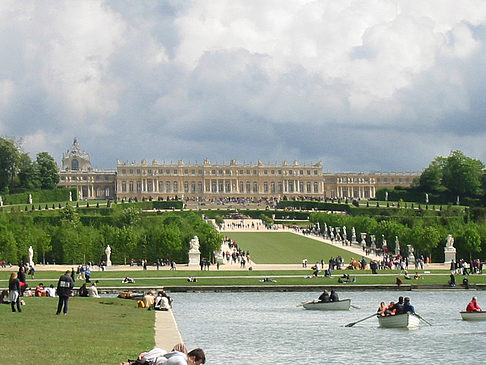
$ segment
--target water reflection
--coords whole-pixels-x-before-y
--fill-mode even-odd
[[[340,292],[340,299],[351,298],[353,304],[361,306],[359,310],[329,312],[319,311],[308,311],[296,305],[303,301],[315,299],[320,293],[315,292],[289,293],[174,293],[174,313],[182,336],[189,347],[202,347],[208,355],[207,364],[217,365],[240,364],[276,364],[280,363],[317,364],[329,363],[333,364],[370,362],[380,364],[404,361],[411,363],[426,362],[430,364],[438,364],[446,362],[464,362],[468,359],[478,359],[484,355],[482,345],[486,331],[486,322],[463,322],[458,311],[463,310],[473,295],[478,296],[479,304],[486,307],[486,296],[480,292],[458,291],[368,292]],[[375,312],[380,302],[396,301],[399,295],[409,296],[417,312],[434,326],[425,325],[416,330],[390,329],[379,328],[375,317],[351,327],[345,327],[346,323],[354,322]]]

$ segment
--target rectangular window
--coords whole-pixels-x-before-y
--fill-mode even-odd
[[[158,186],[158,188],[159,192],[163,193],[164,191],[164,183],[163,181],[159,181]]]
[[[140,175],[141,175],[141,170],[139,169],[137,169],[137,174]]]
[[[126,192],[127,190],[127,186],[126,181],[122,181],[122,192]]]
[[[319,186],[318,182],[315,182],[314,185],[314,193],[318,193],[319,191]]]
[[[140,181],[137,181],[137,191],[139,194],[142,190],[142,186]]]
[[[122,174],[126,174],[126,169],[122,169]]]
[[[175,193],[179,192],[178,186],[178,182],[176,181],[174,181],[173,184],[173,190]]]
[[[184,192],[187,193],[189,192],[189,184],[188,182],[184,182]]]
[[[196,186],[195,182],[192,182],[191,185],[191,193],[195,193],[196,191]]]
[[[171,193],[171,184],[170,182],[166,182],[166,193]]]

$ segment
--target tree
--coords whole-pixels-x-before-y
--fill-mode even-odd
[[[461,151],[455,150],[447,157],[443,169],[443,184],[449,191],[455,195],[459,195],[476,196],[482,194],[482,181],[485,166],[481,161],[467,157]]]
[[[18,170],[18,183],[19,187],[27,189],[35,189],[40,187],[40,183],[38,173],[38,169],[36,169],[36,166],[32,161],[27,153],[21,153],[19,157]]]
[[[432,226],[425,226],[417,225],[412,228],[409,233],[409,241],[413,246],[418,253],[428,253],[437,246],[441,239],[441,236],[439,231],[436,227]]]
[[[19,153],[18,149],[15,145],[13,140],[2,138],[0,136],[0,192],[8,192],[8,188],[15,175],[19,159]]]
[[[40,184],[41,189],[51,189],[55,188],[58,183],[60,179],[57,165],[54,159],[46,152],[41,152],[37,154],[36,163],[36,167]]]
[[[434,159],[430,164],[422,173],[419,178],[419,185],[421,190],[427,192],[437,192],[445,189],[442,183],[443,173],[443,168],[446,161],[444,158],[439,156]]]
[[[471,261],[472,259],[472,252],[477,253],[481,252],[481,239],[480,235],[477,230],[473,225],[468,225],[464,230],[463,236],[464,244],[464,248],[469,251],[470,257]]]

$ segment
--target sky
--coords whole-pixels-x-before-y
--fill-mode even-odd
[[[437,156],[447,156],[453,150],[462,150],[467,156],[486,161],[486,1],[478,0],[433,0],[199,0],[28,1],[2,0],[0,4],[0,136],[21,139],[23,148],[33,159],[38,152],[47,151],[59,162],[77,136],[82,149],[90,154],[93,168],[114,169],[117,161],[146,161],[201,163],[206,157],[213,163],[227,163],[232,159],[245,163],[322,162],[324,172],[421,171]]]

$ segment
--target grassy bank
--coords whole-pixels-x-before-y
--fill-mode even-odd
[[[424,285],[446,285],[450,279],[450,272],[446,270],[425,271],[419,269],[420,280],[406,280],[402,272],[394,270],[384,270],[375,275],[369,270],[346,270],[334,271],[332,277],[328,278],[323,277],[309,278],[312,271],[295,270],[227,271],[186,271],[155,270],[151,271],[117,271],[93,272],[92,281],[99,280],[98,287],[123,287],[128,289],[133,287],[180,286],[239,286],[260,285],[264,286],[279,285],[334,285],[339,284],[338,280],[344,274],[349,274],[351,278],[356,277],[356,282],[346,283],[346,285],[394,285],[397,277],[401,277],[403,284]],[[26,281],[33,289],[39,282],[43,282],[47,286],[51,284],[57,285],[57,281],[60,276],[59,272],[39,272],[35,280],[29,279]],[[468,279],[470,284],[486,284],[486,275],[469,275]],[[7,287],[8,272],[0,272],[0,287]],[[122,278],[129,276],[135,279],[135,284],[121,284]],[[273,278],[276,282],[261,282],[261,278]],[[463,275],[456,275],[457,284],[462,283]],[[188,282],[187,277],[196,277],[198,282]],[[80,286],[85,281],[76,281],[76,287]],[[415,270],[409,274],[413,277]]]
[[[154,312],[143,310],[136,308],[136,302],[112,298],[95,299],[91,298],[71,298],[69,302],[69,312],[67,316],[55,314],[57,306],[57,298],[24,298],[26,303],[22,313],[12,313],[9,305],[0,305],[0,315],[2,319],[2,324],[0,328],[0,344],[1,362],[13,364],[85,364],[89,363],[100,364],[117,364],[129,358],[133,358],[143,349],[151,349],[154,344]]]

